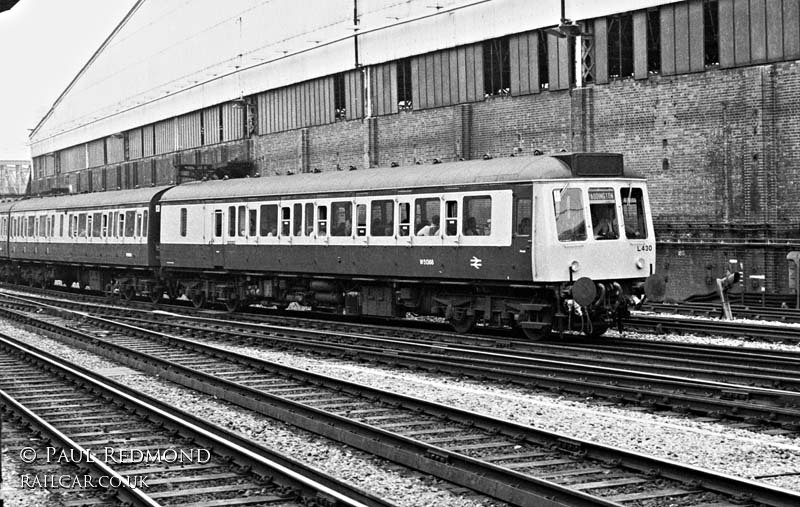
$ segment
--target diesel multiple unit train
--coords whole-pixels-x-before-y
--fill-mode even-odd
[[[655,269],[655,242],[645,180],[624,170],[622,155],[602,153],[561,153],[550,156],[516,157],[381,169],[193,182],[174,186],[37,198],[0,204],[0,257],[4,279],[46,286],[57,282],[129,297],[187,298],[197,307],[222,304],[232,311],[249,304],[287,306],[292,303],[345,314],[379,316],[432,315],[446,318],[457,332],[467,332],[476,324],[517,327],[534,339],[552,331],[575,330],[598,336],[625,315],[630,301]]]

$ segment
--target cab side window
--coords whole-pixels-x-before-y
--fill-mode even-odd
[[[532,228],[531,225],[531,214],[532,216],[531,202],[531,198],[520,198],[516,200],[515,212],[516,222],[516,235],[521,236],[530,236]]]
[[[643,192],[641,188],[622,188],[620,193],[622,204],[624,229],[626,237],[630,239],[643,239],[648,237],[646,219],[644,211]]]
[[[584,216],[584,207],[582,197],[581,190],[576,188],[565,188],[553,190],[554,213],[556,222],[558,241],[582,241],[587,239],[586,226]]]

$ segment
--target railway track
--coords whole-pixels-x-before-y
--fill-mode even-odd
[[[797,505],[800,495],[764,485],[582,441],[485,416],[321,376],[236,354],[211,346],[130,327],[104,319],[88,317],[66,324],[59,318],[28,315],[27,321],[66,341],[121,362],[334,439],[515,504],[528,505],[635,505],[645,500],[650,505],[731,505],[751,502],[772,505]]]
[[[735,318],[788,323],[800,323],[800,310],[792,308],[784,308],[773,306],[761,306],[757,304],[731,304],[732,312]],[[650,312],[718,318],[722,315],[721,305],[717,303],[689,302],[679,303],[647,303],[642,306],[642,310]]]
[[[624,322],[625,329],[656,334],[696,334],[740,338],[790,344],[800,343],[800,328],[768,324],[772,321],[786,323],[800,323],[800,311],[791,309],[761,308],[733,305],[734,315],[742,318],[765,321],[764,325],[738,321],[706,320],[684,316],[717,317],[720,312],[719,305],[701,302],[688,302],[679,304],[664,304],[650,303],[644,306],[643,310],[667,315],[652,315],[636,312]],[[440,337],[449,336],[454,343],[466,340],[481,340],[487,344],[502,347],[514,346],[527,348],[531,346],[530,341],[517,339],[512,331],[490,329],[484,334],[475,334],[470,337],[449,332],[449,326],[428,321],[418,321],[406,319],[366,319],[367,324],[349,322],[336,315],[316,315],[302,316],[304,312],[279,312],[254,309],[246,313],[232,313],[221,311],[193,309],[188,301],[177,301],[162,306],[165,310],[187,315],[212,315],[221,320],[241,318],[242,314],[258,322],[284,324],[288,321],[306,328],[329,329],[333,326],[344,332],[362,332],[367,329],[373,334],[381,332],[386,336],[426,337],[433,333]],[[87,303],[102,306],[108,304],[108,298],[81,291],[70,293],[70,303],[76,307]],[[65,291],[25,287],[25,291],[48,297],[64,298]],[[141,300],[127,300],[123,303],[130,309],[154,310],[154,303]],[[589,340],[581,336],[582,341]]]
[[[306,506],[313,503],[358,507],[391,505],[357,489],[268,450],[152,399],[145,400],[131,390],[74,365],[65,364],[43,351],[33,350],[10,337],[0,336],[0,394],[4,416],[31,427],[42,437],[37,446],[15,449],[26,462],[45,467],[61,460],[75,463],[79,469],[67,475],[38,474],[26,482],[41,487],[56,484],[70,506],[114,499],[132,505],[150,506],[183,504],[196,506],[246,505]]]
[[[525,350],[501,351],[491,348],[479,337],[473,345],[449,342],[453,335],[443,334],[441,342],[431,337],[394,339],[336,331],[308,330],[285,326],[246,323],[162,313],[125,311],[123,316],[112,310],[113,318],[140,329],[185,336],[212,345],[221,343],[292,350],[412,369],[421,369],[521,385],[527,387],[633,404],[650,408],[703,415],[725,420],[738,426],[771,433],[795,433],[800,427],[800,376],[796,367],[800,354],[756,351],[714,347],[683,347],[633,341],[621,343],[538,344]]]

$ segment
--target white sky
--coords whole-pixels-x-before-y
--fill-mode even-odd
[[[33,129],[58,97],[134,4],[136,0],[20,0],[15,7],[0,14],[0,101],[0,160],[30,160],[30,151],[27,145],[29,129]]]

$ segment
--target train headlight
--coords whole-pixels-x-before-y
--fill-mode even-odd
[[[577,261],[572,261],[572,262],[569,267],[570,271],[573,273],[575,273],[579,271],[580,269],[580,263]]]
[[[644,269],[645,265],[645,260],[642,258],[638,258],[640,259],[637,259],[635,264],[638,269]]]

